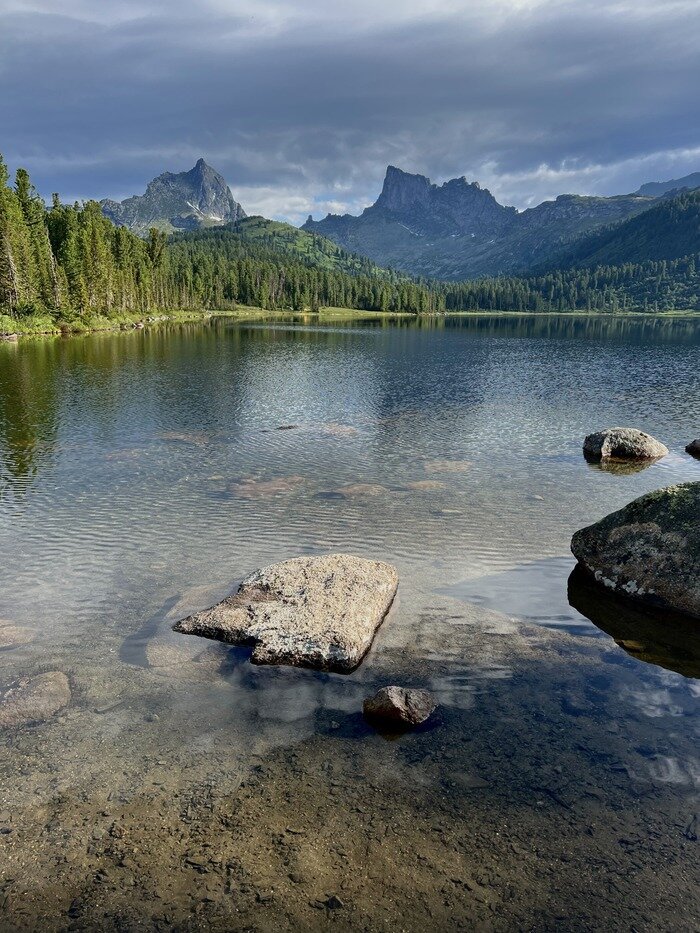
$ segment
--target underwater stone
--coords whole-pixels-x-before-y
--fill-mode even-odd
[[[437,703],[428,691],[421,689],[411,689],[393,685],[382,688],[373,696],[365,700],[363,706],[364,715],[369,719],[382,719],[409,726],[416,726],[426,721],[437,707]]]
[[[44,722],[68,704],[71,699],[71,691],[68,678],[63,672],[52,671],[19,681],[6,691],[0,702],[0,728],[10,728],[35,723]]]

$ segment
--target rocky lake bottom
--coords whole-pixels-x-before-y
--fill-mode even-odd
[[[697,632],[640,620],[577,583],[568,547],[572,532],[653,488],[700,478],[700,464],[683,451],[697,431],[700,335],[690,323],[483,319],[429,327],[374,324],[324,328],[297,322],[227,323],[0,347],[0,719],[0,928],[10,930],[454,930],[692,931],[699,925],[700,660]],[[338,551],[389,561],[399,569],[399,593],[362,666],[347,675],[249,663],[250,651],[171,631],[175,622],[218,601],[252,570],[283,558]],[[606,472],[583,462],[580,442],[588,431],[620,422],[649,430],[669,447],[669,456],[639,472]],[[388,682],[428,688],[440,704],[435,716],[412,733],[381,733],[362,718],[362,700]],[[7,702],[23,683],[40,685],[24,704]]]

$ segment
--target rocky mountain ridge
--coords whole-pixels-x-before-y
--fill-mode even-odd
[[[125,226],[143,236],[152,226],[169,233],[234,223],[246,216],[241,206],[234,198],[223,176],[200,158],[191,170],[180,173],[165,172],[152,180],[143,195],[135,195],[120,202],[105,198],[100,203],[104,214],[117,226]]]
[[[380,265],[393,267],[412,274],[452,279],[526,271],[558,252],[569,243],[597,228],[622,221],[652,206],[654,198],[637,194],[604,197],[563,195],[522,212],[500,204],[488,190],[463,177],[451,180],[439,186],[431,183],[427,177],[408,173],[389,165],[378,200],[359,216],[330,214],[321,221],[307,220],[302,229],[326,236],[345,248],[367,256]]]

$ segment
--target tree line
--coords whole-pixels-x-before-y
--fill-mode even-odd
[[[327,306],[421,314],[455,311],[655,311],[700,309],[700,253],[680,259],[556,271],[536,276],[489,278],[454,283],[412,279],[358,259],[356,273],[320,265],[312,253],[306,257],[277,249],[273,239],[250,240],[234,229],[217,229],[168,237],[154,228],[145,240],[105,219],[97,201],[65,206],[55,194],[50,207],[45,206],[24,169],[18,170],[12,185],[6,167],[0,156],[0,312],[17,318],[35,313],[48,313],[57,320],[88,320],[97,314],[115,318],[176,310],[228,310],[242,304],[273,310],[312,311]]]

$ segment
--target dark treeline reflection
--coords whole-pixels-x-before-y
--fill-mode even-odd
[[[58,429],[57,406],[58,391],[57,372],[54,363],[56,347],[54,343],[42,341],[29,347],[19,347],[13,344],[0,345],[0,497],[8,485],[21,489],[35,474],[41,461],[51,457]]]
[[[365,317],[359,314],[327,321],[312,314],[273,315],[267,321],[263,317],[257,327],[278,326],[285,320],[289,325],[318,327],[319,323],[335,329],[353,330],[359,326],[380,330],[396,328],[423,331],[445,331],[456,330],[478,334],[520,338],[537,337],[570,339],[583,338],[602,340],[691,342],[696,342],[700,331],[700,322],[696,317],[582,314],[531,314],[481,313],[443,314],[415,316],[411,315],[386,315],[370,314]]]

